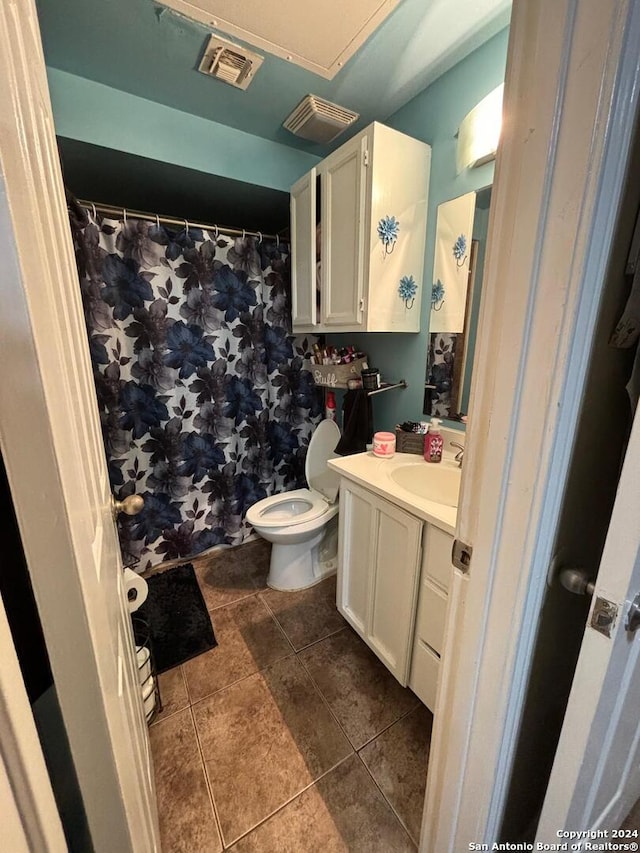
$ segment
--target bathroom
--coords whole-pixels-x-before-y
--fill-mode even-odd
[[[230,145],[235,141],[253,145],[254,158],[248,165],[244,159],[241,172],[228,156],[224,173],[234,184],[209,183],[189,169],[203,173],[204,139],[196,133],[202,122],[187,109],[179,116],[183,121],[179,136],[169,137],[169,125],[176,116],[165,112],[172,108],[144,95],[142,78],[122,68],[130,83],[118,85],[112,63],[106,61],[111,48],[105,46],[105,55],[95,54],[93,71],[81,68],[88,56],[78,57],[76,40],[95,53],[91,38],[79,39],[43,1],[40,10],[45,52],[55,50],[55,34],[62,39],[50,61],[49,82],[67,183],[75,194],[95,201],[171,215],[179,219],[214,223],[226,221],[243,229],[276,234],[286,223],[287,188],[327,152],[312,155],[285,145],[286,132],[279,130],[278,144],[286,148],[287,163],[272,164],[275,148],[260,137],[248,140],[233,134],[235,129],[223,128]],[[385,117],[385,122],[397,130],[428,142],[432,150],[431,176],[425,255],[425,282],[433,265],[438,204],[492,184],[492,162],[455,177],[456,133],[463,117],[488,93],[503,81],[508,35],[503,23],[499,30],[402,107]],[[368,353],[371,362],[381,367],[385,379],[406,379],[409,387],[379,395],[373,405],[376,428],[392,428],[396,422],[422,419],[427,345],[428,300],[423,298],[421,332],[415,335],[375,333],[344,335],[344,341]],[[266,157],[276,176],[268,178],[270,193],[254,193],[265,205],[252,221],[247,214],[219,206],[208,215],[206,207],[184,207],[190,193],[168,187],[163,198],[131,179],[106,175],[101,163],[110,163],[114,171],[130,169],[129,175],[140,174],[141,157],[154,162],[147,171],[156,177],[154,188],[170,174],[165,163],[180,163],[181,178],[193,187],[199,180],[211,196],[240,193],[239,180],[259,185],[266,178],[258,173]],[[159,10],[152,21],[140,20],[158,27],[163,47],[170,56],[181,56],[194,32],[204,42],[203,30]],[[399,850],[417,843],[415,817],[411,817],[413,832],[407,832],[407,817],[397,815],[380,785],[374,782],[382,796],[381,802],[400,826]],[[74,21],[107,34],[110,28],[90,11],[74,10]],[[273,814],[273,807],[247,828],[229,831],[224,840],[232,843]],[[270,595],[258,584],[247,593],[246,584],[241,599]],[[136,127],[128,127],[124,118],[135,105]],[[171,714],[155,723],[156,730],[175,717]],[[254,541],[245,546],[260,552],[261,542]],[[270,219],[270,211],[279,209],[280,222]],[[341,630],[329,628],[324,640]],[[109,3],[99,13],[109,18]],[[402,710],[392,726],[407,715]],[[258,555],[257,573],[265,557]],[[158,132],[147,134],[145,127],[152,127]],[[131,200],[119,199],[129,191]],[[328,338],[340,346],[340,338]],[[287,805],[276,803],[276,811]],[[275,618],[281,630],[284,623]]]

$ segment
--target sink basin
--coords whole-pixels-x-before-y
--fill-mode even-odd
[[[396,484],[418,497],[452,507],[457,507],[461,473],[459,468],[445,463],[431,464],[422,461],[421,463],[402,466],[396,468],[390,472],[389,476]]]

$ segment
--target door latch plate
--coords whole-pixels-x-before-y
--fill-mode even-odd
[[[592,628],[605,636],[610,638],[618,615],[618,607],[615,603],[599,597],[596,598],[590,622]]]
[[[469,573],[473,547],[457,539],[455,539],[452,548],[452,562],[454,567],[465,573]]]

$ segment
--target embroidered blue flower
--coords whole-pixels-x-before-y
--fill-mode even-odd
[[[412,275],[408,276],[403,276],[400,280],[398,291],[400,296],[403,301],[407,302],[415,297],[417,290],[417,285]]]
[[[467,250],[467,240],[464,234],[461,234],[454,243],[452,251],[455,258],[458,262],[463,260],[466,254]]]
[[[397,241],[400,224],[398,220],[396,220],[395,216],[386,216],[379,220],[377,228],[378,235],[385,248],[393,245]]]
[[[440,279],[438,279],[433,285],[432,289],[431,302],[432,307],[437,309],[444,299],[445,289]]]
[[[179,368],[179,376],[182,380],[194,374],[198,368],[205,367],[207,363],[215,361],[215,353],[212,346],[203,337],[204,329],[192,324],[186,325],[181,321],[177,321],[168,330],[166,344],[169,352],[164,355],[164,362],[168,367]]]

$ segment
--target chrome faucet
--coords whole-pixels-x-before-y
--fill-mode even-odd
[[[458,453],[455,455],[455,459],[458,463],[458,467],[462,467],[463,460],[464,454],[464,448],[465,447],[456,442],[450,441],[451,446],[458,449]]]

